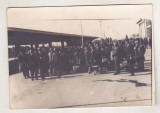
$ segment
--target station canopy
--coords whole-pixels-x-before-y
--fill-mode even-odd
[[[82,41],[82,37],[81,35],[71,34],[62,33],[52,32],[36,30],[28,29],[18,28],[12,27],[8,27],[8,45],[16,45],[16,44],[20,45],[35,44],[45,43],[54,42],[80,42]],[[86,40],[91,41],[99,37],[89,36],[83,36],[84,41]]]

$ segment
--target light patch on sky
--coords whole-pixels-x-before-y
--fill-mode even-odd
[[[152,19],[152,5],[114,5],[112,6],[90,6],[68,7],[46,7],[24,8],[12,8],[8,9],[7,15],[8,19],[8,27],[12,27],[28,29],[47,31],[54,32],[73,34],[77,34],[81,35],[81,27],[80,20],[56,20],[59,19],[81,19],[82,25],[83,35],[85,35],[101,37],[102,33],[102,37],[123,38],[127,34],[129,37],[133,34],[138,34],[139,32],[139,27],[136,23],[140,18],[149,19],[153,20]],[[85,19],[116,19],[120,18],[124,20],[102,20],[101,23],[101,31],[100,28],[100,24],[99,20],[82,20]]]

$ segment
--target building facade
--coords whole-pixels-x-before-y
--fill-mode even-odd
[[[152,24],[151,20],[147,19],[140,19],[137,23],[139,26],[139,36],[142,38],[149,38],[147,39],[152,38]]]

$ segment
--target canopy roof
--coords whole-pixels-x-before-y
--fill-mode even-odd
[[[20,28],[8,27],[8,44],[11,45],[20,44],[20,45],[25,44],[29,44],[42,43],[55,42],[68,41],[66,42],[75,41],[81,41],[82,37],[81,35],[71,34],[60,33],[54,32],[43,31],[27,29]],[[91,40],[91,41],[96,38],[97,38],[99,37],[87,36],[83,36],[84,40]]]

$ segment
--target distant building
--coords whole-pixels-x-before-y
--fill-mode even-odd
[[[142,38],[146,38],[144,37],[151,38],[152,38],[152,24],[151,20],[147,19],[140,19],[137,23],[139,26],[139,36]]]
[[[139,38],[140,37],[139,34],[132,34],[132,36],[130,37],[135,38]]]

